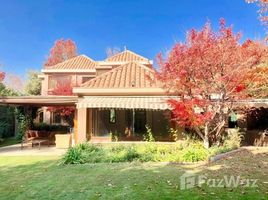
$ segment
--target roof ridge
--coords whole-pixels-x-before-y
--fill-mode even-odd
[[[97,63],[98,62],[94,60],[90,57],[84,54],[81,54],[77,56],[82,56],[92,61]]]
[[[109,60],[115,57],[124,53],[128,52],[135,55],[135,56],[140,57],[143,59],[147,60],[148,62],[149,60],[150,59],[143,57],[145,56],[142,56],[130,50],[127,49],[114,55],[105,59],[105,61],[108,61],[109,63]]]
[[[69,62],[73,60],[78,58],[79,57],[84,57],[88,59],[92,62],[96,63],[97,65],[97,62],[93,60],[93,59],[89,57],[84,54],[79,54],[81,55],[77,55],[64,61],[48,67],[48,69],[52,69],[57,67],[59,65],[63,64],[67,62]]]
[[[145,59],[149,61],[149,59],[145,57],[134,52],[130,50],[126,49],[125,51],[127,51],[136,55],[136,56],[143,57],[141,58]]]

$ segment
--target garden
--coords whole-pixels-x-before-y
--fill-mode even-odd
[[[216,144],[208,149],[204,147],[203,143],[199,139],[188,138],[183,141],[168,143],[149,142],[133,143],[120,143],[101,144],[83,143],[75,146],[68,149],[62,160],[62,164],[74,164],[97,163],[131,162],[135,161],[144,162],[175,162],[180,163],[185,162],[189,162],[208,161],[210,157],[214,156],[218,154],[233,150],[239,148],[243,137],[243,133],[239,132],[239,129],[235,129],[227,135],[222,144],[218,146]]]

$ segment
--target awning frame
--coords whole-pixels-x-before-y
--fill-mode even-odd
[[[83,96],[85,97],[81,98],[77,104],[77,108],[85,108],[106,109],[136,109],[157,110],[170,110],[171,108],[169,104],[167,102],[168,99],[174,98],[178,98],[179,97],[169,96]]]

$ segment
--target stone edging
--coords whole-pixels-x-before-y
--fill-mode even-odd
[[[240,147],[240,148],[230,151],[224,153],[218,154],[214,156],[212,156],[209,158],[209,162],[214,162],[220,160],[224,158],[226,158],[226,157],[238,152],[244,151],[245,149]]]

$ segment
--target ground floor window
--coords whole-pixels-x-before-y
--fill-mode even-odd
[[[135,133],[140,133],[142,134],[146,132],[146,122],[147,124],[146,115],[146,111],[144,110],[137,110],[139,111],[135,111],[135,115],[133,116],[135,116],[134,127]]]
[[[44,113],[43,112],[39,112],[39,123],[43,123],[44,117]]]
[[[52,113],[52,123],[55,124],[61,124],[61,115],[58,113]]]

